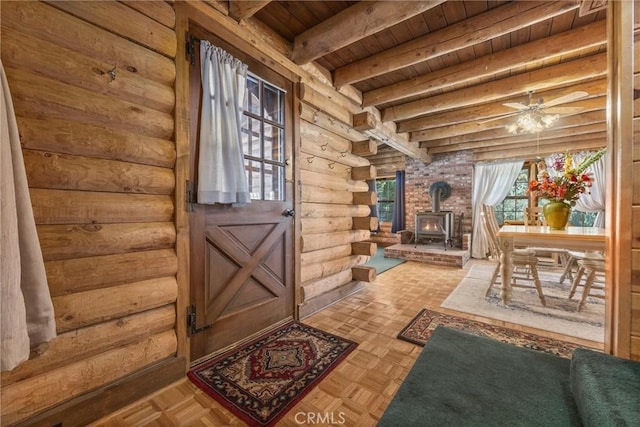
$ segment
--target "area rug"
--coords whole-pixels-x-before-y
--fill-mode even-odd
[[[188,372],[188,377],[199,387],[248,424],[252,426],[272,426],[292,407],[342,361],[358,345],[354,342],[297,322],[291,322],[241,347],[197,366]]]
[[[384,247],[379,246],[377,249],[376,254],[370,258],[368,262],[363,265],[373,267],[376,269],[376,274],[379,274],[405,262],[406,261],[402,259],[386,258],[384,256]]]
[[[426,309],[424,309],[399,333],[398,338],[418,345],[424,346],[437,326],[443,326],[458,330],[478,336],[482,336],[521,347],[537,350],[567,358],[570,358],[572,353],[578,346],[574,344],[558,340],[543,337],[533,334],[450,315]]]
[[[602,299],[588,297],[586,306],[579,312],[576,310],[582,287],[570,301],[568,297],[571,284],[569,280],[559,284],[560,271],[539,271],[546,307],[542,305],[535,290],[531,288],[512,288],[512,295],[508,306],[503,306],[500,294],[500,283],[495,284],[489,295],[485,296],[495,264],[483,263],[472,265],[466,276],[440,306],[444,308],[532,327],[597,342],[604,342],[604,331],[605,305]]]

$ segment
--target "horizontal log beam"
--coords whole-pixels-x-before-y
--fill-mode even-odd
[[[350,267],[349,269],[339,272],[327,277],[310,281],[301,285],[301,292],[302,302],[307,301],[319,295],[329,291],[347,283],[352,280],[352,272]]]
[[[170,330],[152,336],[135,343],[105,352],[98,355],[69,364],[59,369],[55,369],[34,377],[3,387],[0,392],[0,397],[3,403],[0,410],[3,424],[12,425],[24,420],[42,410],[51,407],[132,374],[144,368],[174,355],[177,348],[177,339],[174,331]]]
[[[365,263],[369,257],[362,255],[353,255],[341,258],[308,265],[306,265],[304,269],[301,269],[301,280],[303,283],[309,281],[326,277],[350,269],[355,266]]]
[[[177,256],[174,249],[161,249],[119,254],[50,261],[45,262],[45,268],[51,296],[57,296],[127,283],[137,282],[160,277],[173,277],[177,272]]]
[[[561,55],[569,55],[584,49],[606,44],[606,20],[599,20],[587,25],[542,39],[459,64],[430,72],[430,73],[363,93],[363,106],[373,106],[428,93],[432,91],[441,90],[468,83],[513,69],[548,60]]]
[[[473,162],[482,161],[487,161],[512,158],[527,159],[534,159],[537,157],[550,155],[556,153],[560,153],[568,151],[597,149],[607,145],[606,138],[588,139],[580,138],[579,142],[567,142],[565,137],[552,141],[547,141],[550,143],[541,147],[531,146],[520,146],[507,150],[502,149],[483,152],[474,153],[473,158]]]
[[[137,342],[152,335],[165,331],[173,329],[176,319],[175,306],[165,306],[151,310],[72,331],[60,334],[53,340],[49,342],[46,351],[34,358],[29,359],[11,371],[2,371],[2,381],[3,387],[69,364],[94,356],[107,351]]]
[[[305,202],[301,204],[301,218],[317,218],[340,217],[367,217],[370,213],[370,207],[367,205],[345,205],[316,203],[309,203]]]
[[[170,222],[174,216],[174,201],[172,196],[165,195],[128,194],[87,191],[74,191],[30,188],[31,200],[36,224],[73,224],[135,222]]]
[[[176,156],[175,143],[169,140],[161,139],[110,128],[108,125],[98,126],[70,119],[37,118],[17,116],[17,120],[20,131],[23,148],[66,154],[84,156],[171,168],[175,165]]]
[[[382,113],[382,122],[407,119],[447,109],[461,108],[480,103],[495,101],[513,96],[524,94],[530,91],[536,91],[555,86],[559,87],[584,80],[594,79],[605,75],[607,71],[606,53],[603,53],[520,74],[480,85],[436,95],[384,109]]]
[[[326,233],[336,231],[345,231],[353,229],[353,220],[357,218],[348,217],[340,218],[333,217],[333,218],[322,217],[320,218],[303,218],[300,220],[301,226],[301,233],[304,235],[309,234]]]
[[[166,277],[138,282],[54,297],[52,299],[56,316],[56,328],[58,333],[68,331],[111,320],[136,313],[170,304],[174,304],[177,297],[177,283],[175,277]]]
[[[360,218],[353,218],[353,230],[376,230],[378,227],[378,217],[362,217]]]
[[[468,47],[529,26],[533,23],[543,21],[577,8],[577,4],[573,4],[569,2],[547,2],[540,4],[533,3],[513,2],[452,25],[371,56],[337,69],[334,73],[334,86],[338,87],[384,74]]]
[[[378,145],[376,141],[372,139],[361,141],[357,141],[352,143],[352,153],[357,155],[364,156],[370,156],[375,155],[378,151]]]
[[[413,132],[438,128],[453,125],[499,118],[508,114],[513,114],[517,112],[503,104],[507,102],[527,102],[522,94],[518,96],[490,103],[480,104],[454,110],[435,113],[399,122],[397,127],[404,132]],[[560,88],[536,92],[535,96],[548,100],[564,96],[576,91],[586,91],[590,98],[568,104],[561,104],[562,107],[575,105],[583,107],[587,111],[604,107],[607,88],[606,79],[600,79],[581,83]]]
[[[364,255],[370,257],[375,255],[377,248],[377,244],[372,242],[355,242],[351,244],[351,248],[352,254],[357,255]]]
[[[385,29],[391,26],[428,10],[443,2],[445,0],[433,0],[429,1],[413,1],[405,4],[400,8],[396,2],[390,1],[383,1],[358,3],[338,13],[305,31],[295,37],[292,55],[292,61],[298,64],[304,64]]]
[[[370,236],[370,232],[367,230],[354,230],[350,231],[346,231],[327,233],[321,235],[317,234],[313,235],[306,235],[301,237],[301,251],[304,252],[316,251],[316,250],[339,246],[346,244],[368,240]]]
[[[303,186],[308,185],[313,185],[319,187],[340,190],[345,190],[354,192],[357,191],[368,191],[368,187],[367,182],[351,180],[350,177],[345,177],[330,175],[322,173],[304,170],[301,170],[301,182]]]
[[[353,280],[361,281],[366,282],[371,282],[375,281],[376,277],[376,271],[375,267],[365,266],[358,266],[352,268],[352,276]]]
[[[159,249],[169,249],[174,247],[176,239],[175,225],[170,222],[154,223],[99,224],[65,225],[37,225],[37,231],[43,255],[44,261],[67,259]]]
[[[347,257],[353,254],[352,245],[347,243],[342,245],[308,252],[302,253],[301,258],[302,269],[304,269],[306,265],[327,261],[339,258]]]

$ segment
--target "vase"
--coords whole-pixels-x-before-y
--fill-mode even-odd
[[[568,223],[571,210],[571,206],[563,202],[552,201],[543,206],[543,212],[546,222],[547,226],[551,229],[558,230],[564,230]]]

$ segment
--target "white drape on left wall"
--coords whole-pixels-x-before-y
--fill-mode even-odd
[[[0,246],[0,341],[1,349],[0,362],[2,371],[11,370],[29,358],[30,349],[48,341],[56,336],[54,310],[49,291],[43,259],[36,228],[28,187],[17,124],[4,68],[0,62],[1,83],[0,118],[0,224],[1,233]]]
[[[222,49],[202,40],[200,46],[202,97],[201,118],[198,151],[198,177],[197,202],[203,204],[213,204],[217,203],[243,205],[251,201],[244,165],[241,128],[246,85],[247,66]]]
[[[524,161],[520,160],[508,161],[483,162],[475,164],[474,172],[472,202],[473,228],[471,245],[472,249],[471,257],[475,258],[486,258],[489,247],[489,243],[483,227],[481,213],[483,204],[495,206],[502,202],[506,197],[513,186],[523,166]]]

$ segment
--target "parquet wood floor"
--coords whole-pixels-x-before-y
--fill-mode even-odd
[[[375,426],[423,348],[397,339],[397,333],[424,307],[443,312],[594,347],[599,344],[539,330],[438,308],[465,275],[471,264],[484,261],[471,260],[463,269],[428,265],[415,262],[407,262],[379,275],[366,289],[339,302],[303,320],[307,324],[358,342],[358,348],[306,396],[279,422],[278,426],[323,425]],[[245,424],[186,379],[180,381],[93,424],[95,427],[130,426],[236,426]]]

